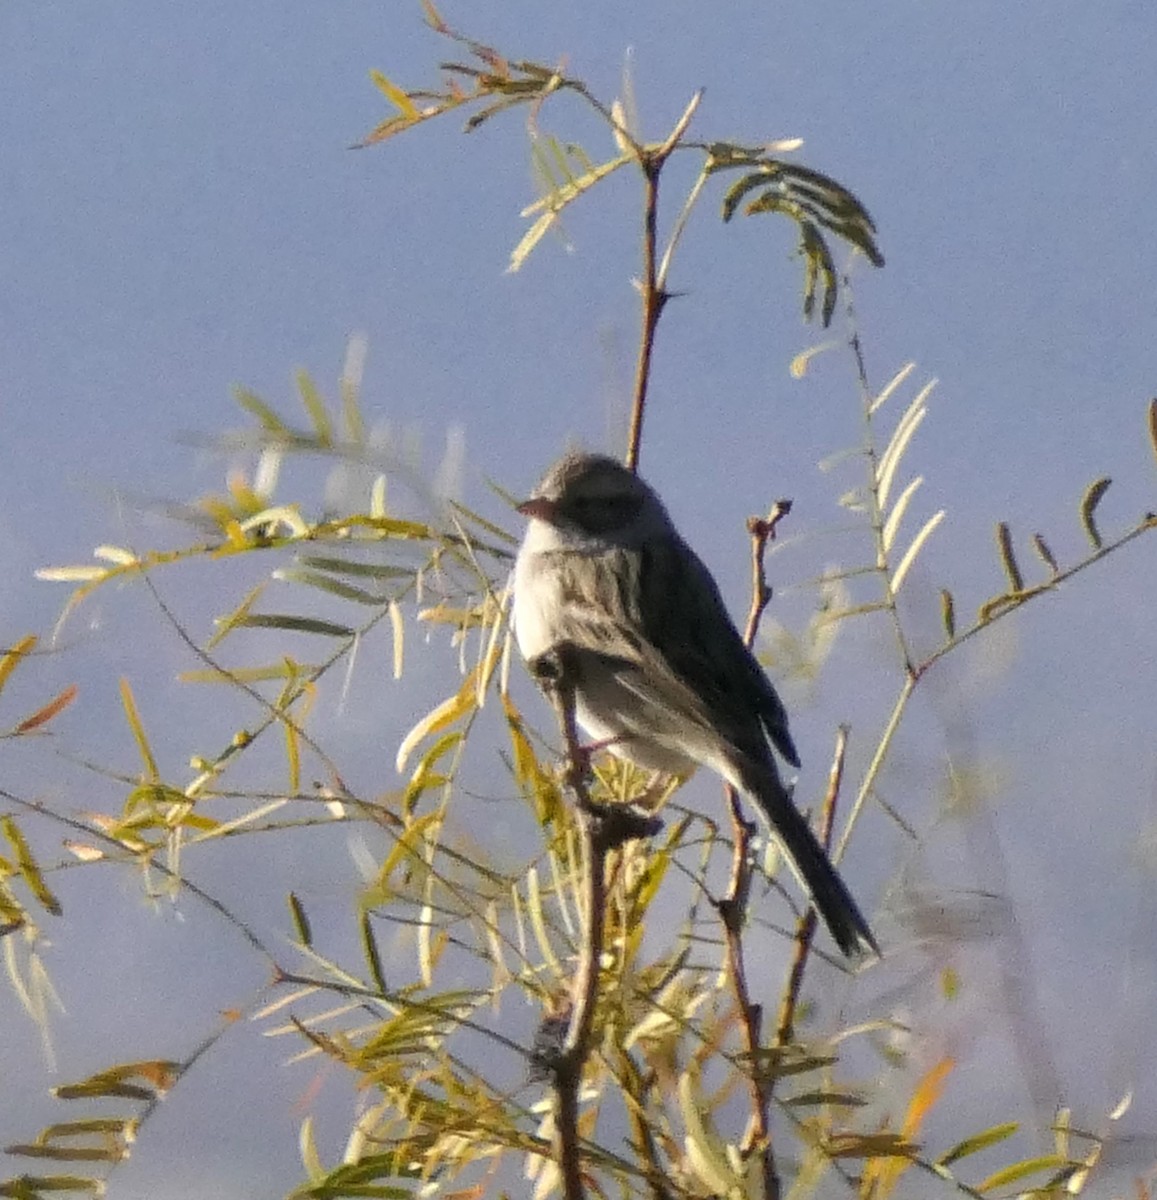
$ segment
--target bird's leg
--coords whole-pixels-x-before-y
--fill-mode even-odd
[[[566,748],[567,763],[562,782],[574,795],[579,807],[599,822],[599,836],[609,848],[630,840],[650,836],[663,827],[657,818],[641,814],[624,805],[598,803],[590,797],[588,786],[591,775],[591,756],[614,739],[585,745],[580,742],[575,713],[575,689],[581,674],[576,649],[570,642],[560,642],[528,664],[531,672],[555,707]]]

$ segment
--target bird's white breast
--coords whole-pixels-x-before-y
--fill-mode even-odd
[[[521,653],[526,660],[533,660],[551,649],[558,639],[560,606],[555,575],[540,558],[543,553],[561,548],[561,542],[557,530],[544,521],[531,520],[516,559],[512,619],[516,639]]]

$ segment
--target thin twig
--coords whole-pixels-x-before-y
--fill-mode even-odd
[[[610,845],[599,817],[585,810],[580,801],[577,812],[584,847],[584,934],[579,963],[572,988],[572,1003],[568,1030],[562,1051],[553,1065],[556,1134],[566,1200],[582,1200],[585,1196],[582,1175],[579,1117],[579,1092],[583,1070],[589,1053],[597,996],[606,903],[605,871],[607,855]]]
[[[1070,567],[1061,570],[1048,581],[1047,591],[1055,591],[1062,583],[1088,568],[1143,534],[1157,530],[1157,518],[1147,514],[1140,522],[1113,541],[1107,541],[1094,552]],[[1044,594],[1034,590],[991,616],[978,620],[917,663],[913,669],[918,679],[934,664],[961,645],[1005,617],[1016,611],[1026,602]]]
[[[760,1065],[763,1010],[761,1005],[752,1001],[747,981],[742,934],[751,879],[750,843],[758,827],[746,818],[736,789],[726,788],[734,835],[731,873],[727,892],[716,904],[724,929],[729,977],[740,1017],[744,1047],[748,1062],[751,1115],[742,1148],[746,1154],[757,1150],[761,1154],[764,1200],[779,1200],[780,1183],[770,1136],[769,1111],[772,1095],[771,1085]],[[765,518],[751,518],[747,524],[751,537],[752,598],[743,638],[749,649],[754,645],[761,618],[772,596],[764,565],[767,544],[774,536],[779,521],[791,511],[791,501],[780,499]]]
[[[638,469],[643,422],[657,325],[670,295],[665,284],[674,242],[670,246],[660,268],[657,252],[659,178],[665,163],[680,143],[690,124],[702,98],[701,90],[696,92],[667,137],[659,146],[638,149],[638,159],[644,178],[643,269],[639,286],[642,298],[642,324],[626,459],[626,466],[633,471]]]
[[[582,836],[584,933],[572,987],[567,1033],[561,1049],[549,1062],[555,1097],[555,1146],[566,1200],[585,1200],[579,1127],[579,1093],[583,1071],[589,1054],[596,1003],[604,933],[606,901],[606,860],[614,839],[598,808],[590,799],[586,778],[589,757],[580,744],[575,717],[574,670],[568,645],[555,649],[549,689],[563,735],[567,753],[566,784],[575,794],[577,819]]]
[[[626,466],[634,472],[638,467],[643,422],[657,325],[669,295],[658,283],[656,249],[659,178],[664,160],[645,155],[642,160],[644,179],[643,274],[639,285],[642,296],[642,325],[626,458]]]
[[[748,529],[751,536],[752,601],[744,631],[744,642],[750,650],[754,645],[762,616],[772,596],[772,591],[766,579],[764,563],[768,541],[773,540],[778,523],[791,512],[792,502],[788,499],[780,499],[775,502],[766,518],[749,518]]]
[[[831,858],[833,865],[839,865],[861,813],[881,771],[894,738],[918,681],[918,677],[906,674],[901,688],[855,799],[842,835]]]

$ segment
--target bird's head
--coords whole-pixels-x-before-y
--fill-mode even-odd
[[[615,459],[603,455],[571,453],[553,465],[518,511],[532,520],[544,522],[563,534],[629,545],[671,530],[670,521],[659,497],[645,482]]]

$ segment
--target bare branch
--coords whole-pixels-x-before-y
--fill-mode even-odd
[[[778,1200],[781,1188],[770,1135],[769,1110],[772,1097],[772,1085],[758,1066],[762,1035],[763,1006],[752,1001],[747,981],[742,936],[751,879],[750,844],[757,827],[745,817],[737,791],[728,785],[726,792],[732,819],[734,837],[731,872],[727,892],[716,904],[724,929],[729,976],[739,1013],[745,1052],[751,1069],[748,1076],[751,1112],[742,1148],[745,1155],[758,1151],[762,1156],[763,1200]],[[748,528],[751,538],[752,598],[744,634],[745,644],[750,648],[754,645],[760,621],[772,595],[766,576],[764,559],[768,542],[774,538],[777,525],[791,510],[791,500],[781,499],[774,504],[767,517],[749,519]]]

